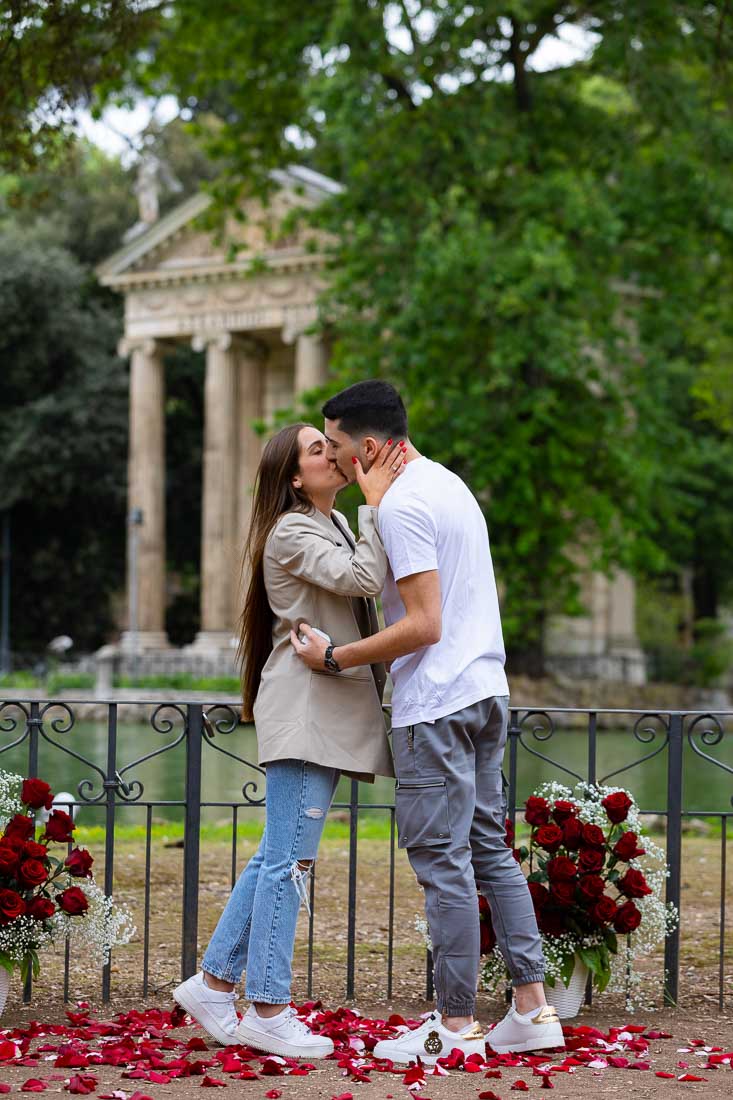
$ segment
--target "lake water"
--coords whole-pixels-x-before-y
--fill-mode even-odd
[[[137,779],[144,787],[143,799],[169,804],[155,807],[155,817],[180,821],[184,794],[185,768],[185,747],[183,743],[124,773],[125,780]],[[733,776],[699,758],[686,743],[684,753],[684,809],[691,811],[731,811]],[[242,797],[242,784],[253,781],[259,784],[252,797],[262,797],[265,782],[256,770],[247,768],[204,743],[202,801],[206,803],[239,801]],[[79,781],[88,778],[94,781],[93,795],[101,792],[101,778],[93,769],[41,740],[39,751],[39,775],[49,781],[54,790],[77,794]],[[666,752],[611,781],[631,789],[642,809],[656,812],[664,810],[666,798]],[[630,729],[597,734],[597,774],[599,779],[612,770],[638,759],[661,743],[661,739],[650,745],[639,744]],[[584,731],[559,729],[549,741],[537,742],[525,733],[524,741],[533,748],[585,776],[587,757],[587,739]],[[173,741],[181,731],[180,725],[166,736],[143,724],[119,724],[117,769]],[[105,771],[108,731],[105,723],[78,722],[68,734],[51,734],[56,740]],[[529,754],[520,744],[518,752],[518,802],[523,801],[541,782],[564,777],[555,767]],[[248,726],[216,738],[217,743],[247,760],[257,761],[254,727]],[[392,803],[394,782],[381,778],[374,784],[360,784],[360,802],[368,804]],[[0,768],[26,773],[27,745],[0,754]],[[705,749],[710,755],[733,768],[733,732],[729,726],[722,744]],[[213,821],[230,817],[230,811],[217,806],[204,806],[203,819]],[[120,819],[132,823],[143,822],[144,809],[130,807],[120,811]],[[349,801],[349,781],[343,779],[336,794],[338,802]],[[0,747],[14,740],[12,733],[0,733]]]

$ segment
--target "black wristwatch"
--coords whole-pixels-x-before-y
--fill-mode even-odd
[[[325,669],[331,672],[338,673],[342,671],[338,663],[333,656],[333,653],[335,646],[330,644],[325,650],[324,659],[324,665]]]

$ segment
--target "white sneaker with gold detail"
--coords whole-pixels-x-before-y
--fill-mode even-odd
[[[479,1024],[475,1022],[461,1032],[455,1032],[443,1026],[441,1014],[435,1011],[417,1028],[395,1038],[377,1042],[372,1055],[377,1058],[387,1058],[398,1063],[405,1064],[416,1062],[418,1058],[426,1065],[434,1065],[439,1057],[447,1057],[454,1048],[458,1048],[466,1057],[477,1054],[483,1059],[485,1055],[485,1045],[483,1032]]]
[[[548,1049],[563,1049],[565,1044],[561,1023],[555,1009],[549,1006],[544,1006],[526,1015],[519,1014],[513,1004],[503,1019],[493,1026],[485,1036],[486,1042],[496,1054],[517,1053]]]

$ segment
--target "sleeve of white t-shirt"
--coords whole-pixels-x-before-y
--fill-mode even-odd
[[[419,498],[406,496],[399,502],[379,509],[379,527],[384,547],[387,554],[395,581],[418,573],[437,569],[437,530],[432,513]]]

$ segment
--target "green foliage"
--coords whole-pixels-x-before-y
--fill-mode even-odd
[[[65,691],[77,689],[87,691],[94,687],[94,675],[90,673],[76,673],[59,671],[55,671],[48,675],[46,682],[46,690],[51,697],[60,691]]]
[[[0,8],[0,171],[25,171],[39,167],[48,156],[64,155],[73,140],[72,109],[92,105],[94,89],[107,81],[122,79],[129,54],[141,44],[157,21],[158,6],[140,3],[136,0],[63,0],[40,4],[33,0],[17,0]]]
[[[3,364],[2,395],[4,414],[0,432],[0,498],[11,511],[13,647],[21,652],[42,649],[55,634],[68,633],[82,650],[101,641],[111,622],[106,594],[119,583],[123,566],[124,542],[118,534],[124,529],[127,384],[125,367],[114,354],[119,328],[116,314],[87,294],[87,272],[65,248],[55,244],[47,226],[34,231],[6,222],[0,241],[0,358]]]
[[[526,656],[539,647],[547,613],[577,611],[580,570],[621,566],[651,573],[700,559],[706,549],[695,535],[702,516],[689,502],[688,479],[699,472],[697,443],[708,431],[696,417],[690,393],[704,377],[704,363],[726,361],[727,287],[732,272],[729,76],[724,61],[732,30],[720,4],[679,8],[616,0],[597,6],[539,3],[423,4],[357,3],[323,0],[304,7],[286,0],[270,12],[251,0],[232,7],[180,0],[168,8],[154,47],[134,72],[143,89],[174,92],[195,118],[219,117],[207,146],[222,168],[213,188],[224,206],[241,194],[266,194],[272,170],[299,159],[343,182],[345,190],[317,212],[316,220],[333,241],[330,284],[322,300],[322,322],[335,330],[334,387],[372,374],[394,380],[408,401],[414,443],[467,479],[488,515],[500,579],[507,639]],[[535,71],[534,54],[561,21],[595,35],[588,58],[551,71]],[[731,475],[716,441],[702,477],[708,519],[718,533],[726,526],[722,510],[709,501]],[[726,584],[733,572],[717,538],[704,540]],[[664,456],[671,444],[682,459],[671,465]]]
[[[30,671],[26,670],[16,670],[7,674],[0,676],[0,687],[5,688],[7,687],[15,689],[34,688],[41,687],[43,682],[41,677]]]
[[[40,652],[55,633],[70,633],[78,651],[101,645],[112,625],[110,599],[124,584],[127,423],[127,366],[115,356],[115,348],[122,331],[122,300],[97,284],[90,268],[115,249],[137,216],[132,172],[85,141],[79,141],[64,156],[48,157],[33,174],[0,178],[0,311],[4,423],[0,431],[0,498],[12,505],[12,643],[15,650]],[[201,541],[190,536],[200,525],[203,404],[203,357],[182,346],[166,362],[167,470],[166,480],[169,569],[179,588],[168,617],[173,642],[191,641],[198,626],[198,578]],[[148,133],[148,146],[166,161],[185,192],[192,190],[211,168],[180,122],[160,134]],[[180,202],[181,194],[168,193],[164,202]]]
[[[206,691],[239,694],[241,686],[239,680],[235,677],[199,677],[186,673],[173,673],[169,675],[126,677],[120,677],[115,680],[115,686],[121,688],[131,688],[184,691],[188,690],[197,691]]]
[[[218,169],[198,165],[224,211],[246,194],[267,196],[273,171],[297,160],[340,180],[345,189],[311,215],[330,243],[330,280],[322,299],[321,323],[335,333],[333,387],[370,375],[391,378],[408,399],[413,442],[469,481],[489,519],[509,646],[535,669],[547,614],[580,611],[579,580],[583,569],[625,567],[647,576],[693,574],[694,619],[714,619],[733,588],[733,467],[730,431],[730,290],[733,285],[733,129],[730,122],[732,24],[725,3],[652,5],[642,0],[604,0],[603,4],[442,0],[424,4],[335,0],[221,3],[180,0],[147,9],[111,0],[101,5],[66,4],[51,32],[45,7],[20,27],[17,4],[9,18],[19,37],[0,67],[0,85],[11,88],[0,106],[8,163],[38,162],[37,149],[53,149],[54,132],[44,130],[32,141],[31,113],[51,88],[59,105],[80,101],[83,84],[98,97],[175,94]],[[537,54],[563,24],[588,35],[587,56],[541,72]],[[189,577],[197,568],[182,539],[197,518],[174,503],[172,553],[176,568]],[[186,440],[193,437],[197,388],[182,382],[174,400]],[[182,638],[192,629],[187,592],[174,617]],[[88,229],[85,257],[105,238],[104,222]],[[167,137],[171,159],[187,144],[181,126]],[[172,464],[186,487],[198,455]],[[79,38],[72,65],[67,44]],[[180,376],[195,379],[192,360]]]

